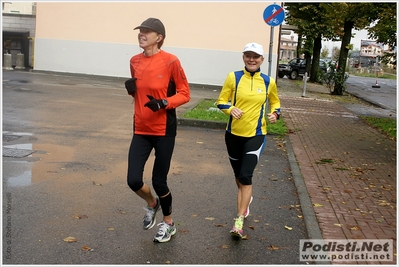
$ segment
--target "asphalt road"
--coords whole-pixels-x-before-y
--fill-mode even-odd
[[[285,140],[271,135],[254,175],[254,200],[251,206],[251,213],[245,224],[249,240],[235,241],[229,234],[235,214],[236,190],[223,139],[224,130],[179,126],[177,140],[168,182],[173,195],[174,218],[178,231],[169,243],[162,244],[154,243],[152,239],[156,232],[156,227],[148,231],[142,230],[141,223],[144,203],[126,185],[127,154],[132,134],[132,99],[125,93],[124,80],[82,76],[71,76],[19,71],[3,71],[3,264],[141,264],[307,264],[299,261],[299,240],[308,238],[286,151]],[[206,88],[192,88],[192,99],[198,99],[214,91]],[[149,183],[152,156],[144,174],[145,180]],[[74,237],[78,241],[70,243],[63,240],[68,237]]]
[[[396,80],[376,78],[354,76],[350,76],[346,82],[347,87],[346,91],[351,94],[361,98],[366,101],[372,104],[380,107],[391,112],[396,114],[397,106],[397,84]]]

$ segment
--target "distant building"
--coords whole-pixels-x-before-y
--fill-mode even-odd
[[[284,61],[289,60],[296,57],[297,47],[297,41],[294,40],[294,36],[289,36],[292,38],[288,39],[290,38],[281,37],[280,42],[280,48],[279,55],[280,55],[279,59]]]
[[[36,29],[36,2],[2,2],[2,23],[3,45],[3,54],[11,54],[12,58],[12,66],[15,67],[17,59],[17,55],[22,54],[24,55],[24,67],[32,68],[33,64],[33,46]]]
[[[369,67],[374,65],[378,60],[378,58],[381,58],[383,54],[384,50],[383,45],[371,40],[361,40],[361,46],[360,51],[353,52],[351,55],[350,60],[350,64],[351,66],[356,68],[361,67]]]

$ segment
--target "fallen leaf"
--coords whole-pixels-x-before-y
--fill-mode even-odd
[[[299,215],[296,217],[301,218],[304,216]]]
[[[322,207],[323,205],[322,204],[314,203],[313,206],[316,207]]]
[[[335,226],[342,227],[342,224],[334,224]]]
[[[164,262],[166,263],[164,264],[168,264],[172,263],[168,260]]]
[[[195,142],[198,144],[203,144],[203,142]]]
[[[112,227],[111,227],[107,229],[110,231],[114,231],[116,229]]]
[[[386,186],[381,186],[380,188],[384,190],[388,191],[392,190],[392,188],[384,187]],[[390,186],[390,185],[389,184],[389,186]]]
[[[253,226],[248,226],[248,228],[251,228],[249,229],[255,230],[255,227]]]
[[[285,226],[285,229],[287,229],[291,231],[293,228],[288,226]]]
[[[350,230],[357,231],[357,230],[361,230],[359,226],[356,225],[356,226],[350,228]]]
[[[71,243],[76,242],[79,240],[77,238],[69,236],[69,237],[64,238],[63,241],[66,242]]]
[[[192,214],[194,215],[190,215],[193,217],[198,217],[198,214]]]
[[[244,237],[243,235],[241,239],[244,240],[249,240],[250,239],[249,235],[244,235]]]
[[[93,184],[97,186],[101,186],[103,184],[93,181]]]
[[[273,245],[271,245],[267,248],[270,250],[278,250],[279,248]]]
[[[216,227],[222,227],[226,226],[226,224],[215,224]]]
[[[230,246],[226,245],[222,245],[221,247],[222,249],[226,249]]]
[[[86,215],[76,215],[76,213],[73,217],[73,218],[78,219],[86,219],[89,217]]]
[[[189,231],[186,229],[179,229],[179,233],[187,234]]]
[[[85,245],[85,247],[84,245],[81,249],[84,251],[93,251],[93,249]]]
[[[254,221],[255,223],[259,223],[261,221],[256,219]]]
[[[213,217],[207,217],[204,219],[212,221],[216,219]]]

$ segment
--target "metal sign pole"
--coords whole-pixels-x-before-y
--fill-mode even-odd
[[[269,57],[268,62],[269,62],[268,71],[268,76],[271,76],[272,64],[272,60],[273,44],[274,30],[274,26],[271,26],[270,37],[269,53]]]

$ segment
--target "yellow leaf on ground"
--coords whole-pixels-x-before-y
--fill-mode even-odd
[[[288,230],[292,230],[294,228],[287,226],[284,227]]]
[[[75,242],[79,241],[78,240],[77,238],[69,236],[69,237],[64,238],[63,241],[66,242],[70,243]]]
[[[322,204],[314,203],[313,206],[316,207],[322,207],[323,205]]]

